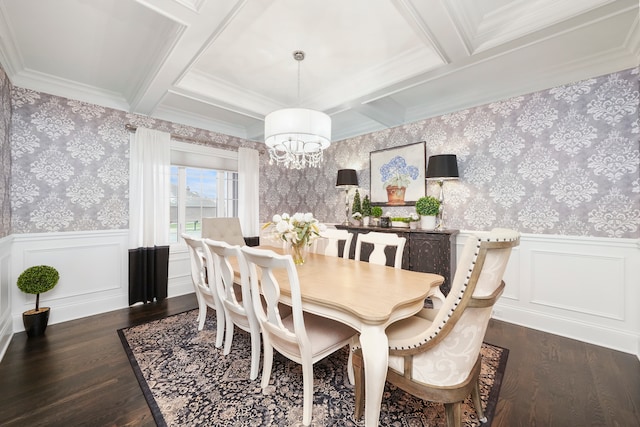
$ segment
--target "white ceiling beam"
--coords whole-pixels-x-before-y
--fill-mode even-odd
[[[446,7],[440,0],[427,2],[419,0],[392,0],[397,9],[403,16],[414,30],[424,41],[427,45],[432,45],[444,63],[451,63],[467,57],[471,55],[469,48],[465,43],[460,30],[452,19]]]
[[[394,127],[403,124],[405,119],[405,108],[390,98],[383,98],[371,103],[360,103],[353,106],[352,108],[359,113],[387,127]]]
[[[246,2],[248,0],[207,0],[201,4],[197,14],[190,16],[184,13],[177,15],[172,15],[170,9],[163,9],[162,14],[171,18],[178,24],[184,26],[181,33],[170,47],[157,72],[152,74],[149,81],[138,92],[131,103],[133,110],[141,114],[152,115],[154,111],[170,87],[174,86],[184,74],[188,72],[205,49],[224,29]],[[164,1],[153,2],[154,11],[158,11],[160,5],[166,5]],[[141,3],[147,5],[150,1]]]

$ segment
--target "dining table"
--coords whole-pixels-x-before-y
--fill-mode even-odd
[[[369,427],[378,426],[382,397],[386,378],[389,354],[386,328],[398,320],[412,316],[422,309],[426,298],[434,293],[445,280],[442,275],[412,271],[374,264],[368,262],[329,256],[308,252],[303,265],[295,266],[299,278],[303,311],[336,320],[350,326],[359,332],[359,338],[364,364],[365,390],[365,425]],[[286,271],[273,272],[281,287],[281,303],[290,304],[291,293]],[[263,246],[259,249],[268,249],[281,254],[287,252],[281,247]]]

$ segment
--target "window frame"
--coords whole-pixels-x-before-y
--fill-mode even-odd
[[[187,247],[181,235],[185,231],[179,229],[185,227],[185,220],[180,216],[185,214],[186,204],[186,173],[185,168],[197,168],[215,170],[222,172],[231,172],[238,173],[238,152],[178,141],[171,140],[170,149],[171,154],[170,167],[178,166],[178,221],[177,242],[170,243],[171,252],[186,251]],[[226,187],[227,183],[227,179],[217,179],[217,196],[218,206],[224,207],[224,212],[226,212],[227,194]]]

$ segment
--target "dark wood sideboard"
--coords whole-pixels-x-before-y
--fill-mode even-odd
[[[428,230],[401,228],[389,228],[336,225],[337,229],[345,229],[354,234],[349,255],[353,259],[355,255],[355,247],[358,234],[374,231],[379,232],[394,233],[407,239],[403,255],[402,268],[408,270],[440,274],[446,279],[440,289],[446,296],[450,289],[452,277],[456,268],[456,236],[459,230],[428,231]],[[373,249],[372,245],[362,244],[361,257],[368,256]],[[395,252],[394,248],[388,248],[387,257],[387,265],[392,266]]]

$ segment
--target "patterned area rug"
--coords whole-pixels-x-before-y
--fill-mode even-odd
[[[231,354],[223,357],[222,350],[215,348],[215,318],[210,313],[203,331],[197,332],[196,309],[159,320],[119,330],[119,335],[157,424],[163,426],[300,426],[302,418],[302,372],[299,365],[274,352],[274,361],[270,385],[263,395],[260,386],[260,374],[254,382],[248,379],[250,367],[250,335],[236,328]],[[354,393],[346,375],[347,347],[314,365],[314,389],[313,426],[364,426],[364,418],[354,421]],[[396,427],[445,426],[444,406],[415,398],[387,383],[384,392],[379,425]],[[481,395],[489,426],[494,413],[509,350],[484,343],[482,349]],[[463,407],[463,426],[480,426],[469,396]]]

